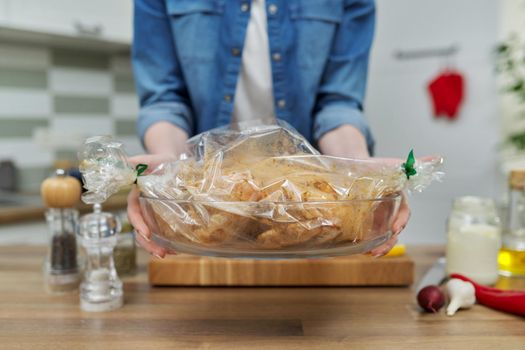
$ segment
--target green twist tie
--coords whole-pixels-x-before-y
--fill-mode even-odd
[[[135,169],[137,172],[137,176],[140,176],[147,170],[148,166],[147,164],[138,164]]]
[[[416,169],[414,168],[415,162],[415,158],[413,152],[413,150],[411,150],[408,155],[406,162],[402,164],[402,168],[408,180],[410,177],[416,175],[417,173]]]

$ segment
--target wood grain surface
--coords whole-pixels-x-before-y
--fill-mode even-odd
[[[146,265],[148,257],[141,253],[139,259],[141,266],[136,276],[125,278],[125,305],[121,309],[106,313],[87,313],[79,310],[78,295],[52,296],[43,291],[41,267],[45,250],[40,247],[13,247],[0,247],[0,349],[53,349],[146,349],[379,349],[502,349],[525,349],[525,319],[495,311],[477,305],[450,318],[441,313],[437,314],[422,314],[417,309],[411,289],[403,287],[373,288],[369,287],[277,288],[223,288],[151,287],[147,281]],[[410,247],[409,252],[416,262],[416,279],[444,252],[441,247]],[[525,289],[523,281],[507,279],[501,283],[509,287]]]
[[[0,224],[25,223],[33,221],[45,221],[45,213],[47,209],[42,202],[41,204],[35,205],[5,206],[0,207]],[[104,210],[110,211],[125,210],[127,205],[127,193],[120,193],[113,196],[106,201],[103,206]],[[92,211],[92,206],[80,203],[76,206],[80,213],[86,213]]]
[[[370,256],[360,255],[327,259],[256,260],[250,259],[233,259],[207,258],[181,254],[167,257],[163,259],[151,259],[148,268],[149,280],[152,285],[177,286],[398,286],[409,285],[413,282],[414,264],[409,256],[376,259]]]

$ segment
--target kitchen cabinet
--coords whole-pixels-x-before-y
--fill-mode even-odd
[[[95,39],[103,41],[122,43],[130,43],[132,35],[132,0],[91,0],[87,1],[55,0],[0,0],[0,10],[3,6],[5,10],[0,16],[0,23],[3,28],[69,37]]]

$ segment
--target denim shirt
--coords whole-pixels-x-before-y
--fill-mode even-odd
[[[147,129],[156,122],[167,121],[185,130],[190,136],[231,122],[236,85],[240,70],[242,50],[250,14],[250,0],[135,0],[134,21],[134,37],[132,55],[134,72],[140,103],[140,111],[137,126],[142,141]],[[285,120],[314,144],[325,133],[344,124],[349,124],[359,129],[366,138],[369,151],[372,154],[374,142],[363,112],[363,101],[366,85],[369,53],[374,31],[375,9],[374,0],[266,0],[267,21],[276,118]]]

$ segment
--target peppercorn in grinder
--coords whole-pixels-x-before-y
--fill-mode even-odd
[[[76,232],[78,225],[78,211],[72,207],[79,202],[81,193],[81,186],[78,180],[70,176],[66,176],[64,170],[57,169],[55,176],[45,179],[41,186],[41,194],[44,204],[49,208],[46,212],[45,216],[49,227],[50,237],[48,253],[44,265],[44,277],[46,289],[51,293],[59,294],[78,290],[80,279],[80,273],[77,258],[77,253]]]
[[[87,214],[82,217],[80,221],[78,234],[81,244],[85,249],[87,257],[87,263],[85,268],[83,280],[80,289],[80,300],[81,308],[85,311],[97,312],[102,311],[109,311],[121,307],[123,303],[123,298],[122,283],[118,277],[115,267],[113,256],[113,252],[114,248],[117,243],[117,236],[120,231],[121,227],[119,220],[112,213],[103,212],[99,203],[93,205],[93,213]]]

